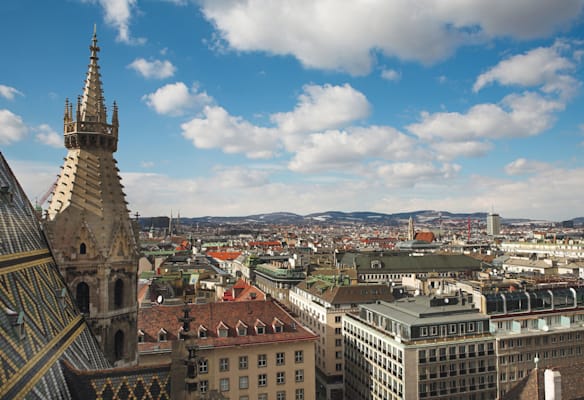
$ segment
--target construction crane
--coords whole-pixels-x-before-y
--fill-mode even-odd
[[[56,179],[40,198],[35,199],[35,209],[40,209],[45,203],[52,194],[57,184],[57,180]]]

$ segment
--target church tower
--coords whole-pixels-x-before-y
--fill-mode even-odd
[[[64,117],[64,142],[67,154],[52,197],[44,224],[50,246],[59,268],[81,312],[85,316],[105,355],[116,366],[135,364],[137,360],[137,292],[138,250],[137,230],[130,217],[117,164],[112,154],[117,150],[119,121],[117,104],[113,104],[111,123],[108,124],[98,60],[97,36],[94,29],[90,50],[90,61],[82,96],[78,97],[74,114],[73,105],[66,99]]]

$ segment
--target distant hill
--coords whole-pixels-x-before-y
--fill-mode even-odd
[[[418,223],[439,223],[440,218],[444,222],[450,221],[477,220],[486,220],[487,213],[483,212],[467,213],[453,213],[446,211],[420,210],[416,211],[390,214],[364,211],[349,212],[335,211],[328,211],[302,215],[286,212],[279,212],[242,216],[228,217],[208,216],[192,218],[181,217],[181,224],[188,225],[219,225],[226,224],[230,225],[259,224],[299,225],[306,224],[372,224],[401,225],[411,217]],[[535,220],[511,218],[502,218],[502,223],[513,224],[525,224]],[[140,221],[143,226],[149,226],[153,220],[166,219],[166,227],[168,223],[168,217],[141,217]],[[584,221],[584,217],[574,219],[574,225],[581,225]]]

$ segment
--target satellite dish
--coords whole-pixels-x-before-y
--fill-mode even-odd
[[[163,304],[164,300],[164,297],[162,295],[158,295],[156,299],[156,303],[160,305]]]
[[[445,298],[444,301],[445,304],[448,304],[449,303],[449,299],[447,298]]]

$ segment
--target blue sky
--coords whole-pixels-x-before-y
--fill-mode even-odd
[[[81,95],[89,58],[89,43],[96,23],[105,100],[110,110],[114,99],[119,106],[120,140],[116,156],[130,209],[144,216],[179,214],[183,216],[231,216],[280,211],[304,214],[326,210],[396,212],[430,209],[456,212],[495,211],[503,216],[561,220],[584,215],[584,98],[582,92],[584,52],[584,0],[428,0],[424,1],[276,0],[141,1],[135,0],[23,0],[0,2],[0,147],[32,201],[43,196],[56,178],[66,150],[61,142],[64,101]]]

